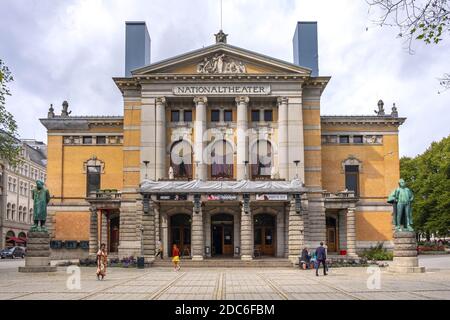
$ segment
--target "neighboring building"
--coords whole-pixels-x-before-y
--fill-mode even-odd
[[[21,140],[16,141],[22,144],[22,148],[21,155],[22,163],[14,167],[0,159],[0,230],[1,240],[0,244],[1,248],[13,246],[26,246],[28,236],[28,232],[33,222],[33,202],[31,190],[35,188],[35,184],[36,180],[46,181],[46,156],[41,150],[37,150]],[[45,143],[40,142],[35,143],[45,147]],[[5,134],[1,130],[0,134]]]
[[[55,257],[80,257],[96,253],[99,243],[106,243],[109,252],[122,257],[143,254],[151,261],[157,240],[161,238],[167,253],[173,243],[177,243],[183,252],[197,260],[213,256],[232,256],[247,260],[257,255],[283,257],[295,261],[303,247],[315,248],[321,240],[327,243],[328,251],[354,256],[358,251],[380,242],[392,246],[391,207],[385,202],[389,191],[396,187],[399,176],[398,128],[404,121],[393,107],[392,114],[385,114],[383,102],[379,102],[377,115],[359,116],[321,116],[320,98],[331,77],[318,76],[317,27],[315,23],[298,23],[294,39],[295,60],[300,66],[226,44],[226,35],[221,30],[216,36],[216,44],[148,65],[150,39],[144,23],[127,23],[126,77],[113,78],[124,98],[123,116],[71,116],[66,102],[60,115],[55,115],[52,107],[47,118],[40,120],[48,131],[48,186],[53,198],[48,212]],[[130,71],[129,66],[143,66]]]

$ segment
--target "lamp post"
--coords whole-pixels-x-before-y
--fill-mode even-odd
[[[249,163],[249,161],[244,161],[244,180],[248,180],[247,167]]]
[[[300,164],[300,160],[295,160],[294,163],[296,166],[296,177],[297,181],[299,179],[298,170],[298,165]]]
[[[148,177],[148,166],[150,162],[151,161],[146,160],[144,161],[143,162],[146,168],[145,174],[145,178],[147,181]]]
[[[197,181],[199,176],[198,173],[198,168],[200,161],[196,160],[198,161],[195,161],[196,167],[196,179]]]

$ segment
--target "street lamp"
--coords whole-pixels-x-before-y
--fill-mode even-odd
[[[295,160],[294,163],[296,166],[296,179],[299,179],[298,170],[298,165],[300,164],[300,160]]]
[[[146,160],[144,161],[143,162],[146,168],[145,177],[146,181],[148,178],[148,166],[150,162],[151,161]]]
[[[196,162],[195,160],[196,168],[196,179],[197,181],[199,176],[198,175],[198,167],[200,163],[201,162],[197,160]]]
[[[245,176],[244,180],[248,180],[247,167],[249,163],[249,161],[244,161],[244,166],[245,164],[244,171],[244,178]]]

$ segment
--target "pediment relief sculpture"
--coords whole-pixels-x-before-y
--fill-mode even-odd
[[[213,56],[205,57],[204,60],[197,65],[197,72],[203,74],[219,74],[223,73],[228,74],[233,74],[246,73],[247,71],[245,66],[243,62],[234,59],[224,54],[218,54],[218,53]]]

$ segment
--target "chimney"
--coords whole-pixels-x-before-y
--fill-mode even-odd
[[[143,67],[150,64],[151,50],[151,40],[148,32],[147,27],[145,22],[126,22],[126,41],[125,64],[125,77],[131,77],[131,71],[138,68]]]
[[[312,71],[311,76],[316,77],[319,75],[318,60],[318,41],[317,22],[298,22],[296,28],[293,40],[294,64],[311,69]]]

